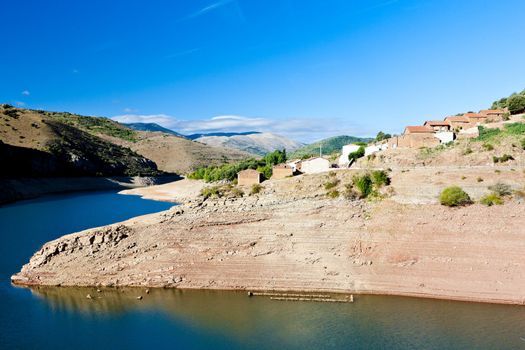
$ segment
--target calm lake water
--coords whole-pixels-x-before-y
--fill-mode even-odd
[[[394,297],[358,296],[354,304],[332,304],[305,302],[280,302],[261,297],[248,298],[245,293],[205,291],[155,290],[146,296],[141,289],[105,289],[100,293],[88,288],[48,288],[26,289],[11,286],[9,279],[43,243],[67,233],[123,220],[138,215],[169,209],[171,204],[144,200],[134,196],[124,196],[114,193],[101,192],[63,195],[22,202],[0,208],[0,349],[139,349],[159,347],[178,349],[443,349],[525,349],[525,314],[525,307],[454,302]],[[84,298],[89,293],[98,299],[92,300]],[[141,302],[135,298],[140,294],[145,296]]]

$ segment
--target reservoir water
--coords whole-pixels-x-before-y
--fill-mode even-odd
[[[139,349],[161,347],[182,349],[525,349],[525,307],[392,297],[358,296],[354,304],[335,304],[273,301],[263,297],[248,298],[245,293],[236,292],[163,290],[153,290],[147,296],[142,289],[104,289],[100,294],[89,288],[19,288],[11,285],[9,279],[43,243],[68,233],[88,228],[116,222],[135,216],[167,209],[172,204],[145,200],[132,196],[125,196],[110,192],[97,192],[62,195],[21,202],[0,207],[0,349]],[[88,293],[96,297],[91,300],[85,298]],[[139,294],[144,296],[144,300],[136,300]]]

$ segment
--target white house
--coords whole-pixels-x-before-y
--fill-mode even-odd
[[[312,158],[301,162],[301,167],[300,171],[303,173],[308,174],[319,173],[329,171],[330,167],[330,161],[326,159],[319,157],[315,158]]]
[[[296,160],[292,160],[286,163],[286,165],[293,169],[291,170],[294,172],[298,171],[300,167],[301,161],[300,159],[294,159]]]
[[[442,131],[434,133],[434,136],[439,139],[441,143],[446,143],[454,141],[454,133],[450,131]]]
[[[381,143],[379,144],[375,144],[365,147],[365,156],[367,156],[378,152],[383,151],[388,149],[388,143]]]
[[[358,150],[361,146],[354,144],[350,144],[342,147],[342,153],[339,159],[338,163],[340,166],[344,166],[348,165],[349,161],[348,157],[350,153],[352,153]]]

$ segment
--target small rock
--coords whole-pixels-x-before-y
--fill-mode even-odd
[[[98,292],[96,293],[101,293],[101,290],[99,289],[95,290]]]
[[[88,299],[92,299],[92,296],[89,294],[87,294],[86,297]]]
[[[147,293],[145,294],[147,294],[151,293],[150,292],[149,288],[148,290],[147,288],[145,292]]]
[[[144,298],[142,296],[138,296],[137,299],[137,300],[141,300]]]

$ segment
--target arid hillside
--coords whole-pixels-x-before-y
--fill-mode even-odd
[[[15,108],[8,105],[0,105],[0,140],[3,144],[2,157],[17,158],[16,154],[23,154],[24,165],[13,165],[6,176],[73,175],[157,175],[161,171],[182,174],[203,165],[223,163],[249,157],[249,153],[223,148],[216,148],[183,138],[159,132],[146,132],[133,130],[123,125],[105,118],[87,117],[65,112],[49,112]],[[50,164],[47,168],[38,164]],[[33,153],[32,157],[27,157],[27,153]],[[33,168],[32,172],[26,171]]]
[[[389,149],[358,160],[357,167],[363,168],[370,167],[378,167],[391,168],[428,166],[439,167],[504,165],[511,167],[525,167],[525,115],[513,115],[509,121],[484,124],[482,125],[479,137],[467,139],[460,139],[448,144],[442,144],[434,147],[406,148]]]

